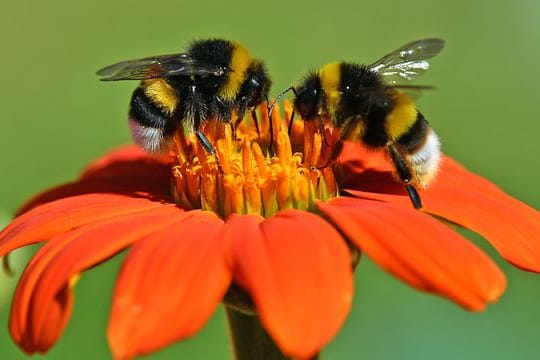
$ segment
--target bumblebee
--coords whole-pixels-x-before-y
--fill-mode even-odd
[[[429,67],[428,59],[438,54],[444,46],[444,40],[432,38],[415,41],[403,46],[369,65],[364,65],[345,62],[335,62],[327,64],[317,71],[309,73],[298,86],[290,88],[295,92],[294,107],[305,121],[313,121],[328,122],[340,130],[340,136],[342,140],[360,141],[370,148],[386,150],[394,166],[396,177],[402,181],[415,208],[422,208],[421,200],[415,187],[425,188],[433,179],[437,171],[441,155],[439,139],[422,114],[417,109],[410,97],[399,89],[421,89],[425,87],[410,85],[399,85],[400,81],[412,80],[426,71]]]
[[[201,130],[206,121],[213,120],[229,123],[234,112],[241,120],[247,110],[252,111],[267,98],[271,83],[263,62],[253,58],[245,47],[235,42],[218,39],[194,41],[184,53],[156,56],[120,62],[103,68],[97,71],[102,81],[141,80],[140,84],[133,93],[130,104],[129,121],[135,143],[150,153],[158,153],[168,150],[172,136],[182,125],[186,131],[195,133],[200,143],[208,153],[215,156],[215,150],[211,143]]]

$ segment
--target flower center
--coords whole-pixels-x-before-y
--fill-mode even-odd
[[[331,153],[338,140],[337,134],[330,129],[320,127],[314,122],[295,121],[288,133],[292,110],[291,105],[285,103],[285,119],[280,117],[277,105],[272,117],[273,134],[271,142],[270,122],[266,106],[260,106],[260,123],[251,116],[249,121],[244,120],[233,130],[232,126],[218,121],[208,121],[202,130],[216,148],[217,157],[208,154],[197,141],[194,134],[186,134],[181,130],[175,135],[174,148],[176,161],[172,168],[173,182],[173,193],[175,201],[184,208],[210,210],[225,218],[232,213],[253,214],[269,217],[281,209],[290,208],[311,210],[315,199],[327,200],[338,195],[338,188],[332,168]]]

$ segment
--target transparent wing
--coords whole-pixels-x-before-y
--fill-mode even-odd
[[[105,81],[128,80],[139,80],[163,77],[171,76],[208,75],[219,76],[231,70],[229,68],[222,66],[199,61],[191,58],[186,54],[169,54],[119,62],[98,70],[96,74],[102,77],[100,80]]]
[[[404,93],[413,100],[417,100],[420,98],[422,91],[429,90],[434,90],[435,88],[434,86],[428,85],[401,84],[400,84],[393,85],[386,85],[381,88],[388,89],[393,89],[398,90],[403,93]],[[365,87],[351,93],[353,94],[358,93],[367,93],[382,89],[379,87]]]
[[[437,55],[444,48],[444,40],[435,38],[423,39],[411,42],[388,54],[369,66],[371,70],[381,75],[386,80],[388,84],[396,84],[404,80],[412,80],[423,74],[431,66],[427,60]]]

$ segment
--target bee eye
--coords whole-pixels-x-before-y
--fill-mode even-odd
[[[346,91],[350,91],[350,87],[348,84],[345,88]]]

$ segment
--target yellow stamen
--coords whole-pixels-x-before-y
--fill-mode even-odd
[[[311,210],[315,199],[327,200],[338,195],[338,190],[329,155],[338,138],[331,129],[324,129],[314,122],[295,121],[292,125],[290,136],[288,132],[292,108],[290,104],[285,104],[285,120],[276,108],[272,116],[273,140],[270,141],[270,122],[266,106],[260,106],[259,133],[256,129],[254,119],[246,119],[233,131],[231,125],[211,120],[205,124],[203,131],[216,149],[216,156],[209,155],[196,140],[195,136],[181,132],[176,135],[174,143],[175,163],[172,168],[173,180],[173,192],[175,201],[184,208],[200,208],[214,212],[225,218],[233,213],[256,214],[267,217],[282,209],[291,208]]]

